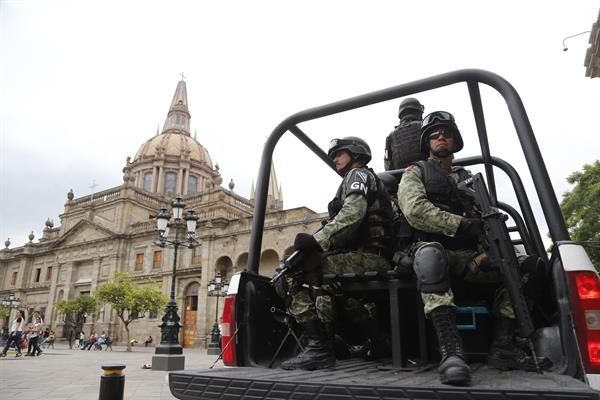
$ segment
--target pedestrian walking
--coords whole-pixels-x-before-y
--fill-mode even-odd
[[[12,323],[8,339],[6,344],[3,350],[0,354],[0,357],[5,357],[10,345],[14,343],[17,352],[15,357],[19,357],[22,355],[21,350],[21,340],[23,335],[24,317],[23,311],[17,310],[15,319]]]

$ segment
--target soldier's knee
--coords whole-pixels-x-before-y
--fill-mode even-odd
[[[442,245],[436,242],[433,242],[425,244],[418,248],[414,255],[414,268],[418,283],[419,291],[426,293],[436,293],[445,292],[450,289],[450,281],[448,271],[448,260],[446,252]]]

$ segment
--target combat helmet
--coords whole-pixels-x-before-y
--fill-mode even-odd
[[[454,133],[454,146],[453,153],[460,151],[463,147],[464,144],[460,132],[453,116],[451,113],[444,111],[436,111],[429,114],[423,118],[421,128],[420,149],[422,154],[429,155],[429,149],[428,142],[429,134],[436,128],[441,127],[450,128]]]
[[[413,114],[418,113],[424,113],[424,106],[420,103],[418,99],[410,97],[403,99],[400,105],[398,111],[398,118],[402,118],[405,114],[409,113]]]
[[[359,156],[359,159],[366,164],[372,159],[370,147],[363,139],[353,136],[348,136],[340,139],[335,139],[331,140],[330,145],[328,152],[328,156],[333,160],[335,153],[341,150],[347,150],[348,152]]]

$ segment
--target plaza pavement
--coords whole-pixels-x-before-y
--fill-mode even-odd
[[[39,400],[64,400],[69,399],[98,400],[100,380],[102,374],[101,365],[113,362],[125,364],[125,400],[169,400],[176,399],[170,393],[166,379],[167,372],[140,368],[143,363],[151,363],[154,347],[134,347],[131,353],[126,352],[126,347],[114,346],[114,351],[94,351],[70,350],[66,344],[56,343],[54,349],[46,349],[40,357],[14,357],[14,350],[5,358],[0,358],[0,399]],[[184,349],[186,370],[207,368],[215,361],[217,356],[207,355],[205,349]],[[223,364],[220,360],[213,368],[222,368]]]

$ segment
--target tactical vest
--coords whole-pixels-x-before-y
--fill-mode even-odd
[[[375,181],[376,191],[372,190],[372,185],[369,185],[369,190],[367,194],[367,209],[366,214],[358,228],[356,238],[353,243],[348,244],[348,250],[354,250],[361,249],[371,253],[375,253],[388,258],[394,253],[393,213],[390,198],[382,183],[372,169],[368,168],[369,178]],[[343,205],[342,193],[345,181],[339,187],[335,197],[328,205],[329,218],[332,219],[339,213]]]
[[[444,211],[461,216],[464,216],[470,209],[471,205],[465,203],[465,199],[460,196],[458,191],[457,184],[448,173],[441,167],[440,163],[432,159],[418,161],[415,165],[419,167],[421,171],[423,184],[425,188],[427,199],[437,207]],[[413,229],[413,238],[417,241],[435,241],[440,243],[445,247],[451,249],[458,249],[473,248],[477,245],[471,241],[459,236],[451,237],[440,234],[432,233]],[[457,170],[459,177],[459,182],[469,178],[470,174],[464,169]]]
[[[419,121],[405,121],[396,127],[389,135],[390,139],[389,143],[391,154],[389,158],[392,162],[393,169],[399,169],[404,168],[408,165],[416,161],[425,159],[420,150],[421,122]]]
[[[444,211],[459,215],[463,215],[465,208],[459,196],[457,185],[448,172],[443,169],[438,161],[431,159],[425,161],[425,159],[414,164],[420,168],[422,175],[422,181],[426,191],[427,198],[436,206]],[[460,181],[464,180],[468,178],[468,173],[461,168],[458,172]]]

